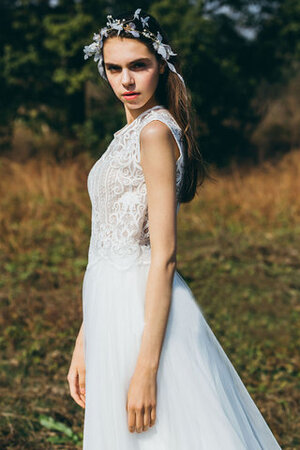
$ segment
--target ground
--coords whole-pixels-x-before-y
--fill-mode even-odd
[[[293,151],[275,165],[266,164],[262,167],[245,170],[234,168],[224,173],[214,171],[217,183],[209,183],[190,204],[181,204],[178,219],[178,270],[190,286],[211,327],[264,416],[283,449],[297,449],[300,444],[300,428],[297,419],[299,396],[296,386],[299,381],[299,349],[300,249],[300,151]],[[19,163],[0,158],[0,221],[1,307],[0,324],[2,332],[0,339],[0,449],[75,449],[82,439],[83,411],[70,396],[66,377],[76,336],[82,320],[81,299],[81,286],[86,265],[90,230],[90,204],[86,189],[86,176],[93,162],[88,155],[80,155],[77,159],[63,165],[40,159]]]

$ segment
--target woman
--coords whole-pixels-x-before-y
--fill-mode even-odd
[[[88,450],[236,450],[281,449],[271,431],[207,323],[188,286],[176,270],[176,220],[179,204],[193,199],[197,189],[209,175],[194,140],[189,117],[190,105],[183,78],[178,72],[179,67],[165,34],[155,19],[140,9],[114,19],[109,15],[107,24],[84,50],[86,58],[93,55],[101,75],[124,105],[127,123],[114,137],[107,150],[93,166],[88,177],[88,188],[92,206],[92,229],[88,262],[83,283],[83,322],[76,343],[68,376],[71,394],[75,401],[85,409],[83,449]]]

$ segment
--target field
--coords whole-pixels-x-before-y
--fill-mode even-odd
[[[191,204],[181,204],[178,219],[178,270],[188,283],[202,308],[210,325],[264,416],[283,449],[296,449],[300,447],[299,404],[299,368],[300,264],[300,151],[293,151],[274,163],[265,163],[259,168],[240,169],[234,166],[225,173],[213,171],[217,183],[207,183]],[[81,299],[81,285],[86,264],[90,230],[90,204],[86,187],[86,176],[93,162],[89,155],[83,154],[72,161],[58,164],[45,155],[22,163],[0,158],[0,234],[1,291],[0,340],[1,357],[0,384],[0,449],[79,449],[82,436],[83,411],[70,396],[66,377],[75,340],[82,320]]]

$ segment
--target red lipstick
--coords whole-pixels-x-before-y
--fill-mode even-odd
[[[134,91],[128,91],[121,95],[128,100],[133,99],[135,99],[139,94],[138,92]]]

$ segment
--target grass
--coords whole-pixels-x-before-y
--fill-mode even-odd
[[[241,169],[234,167],[225,173],[215,172],[217,183],[207,183],[191,204],[181,204],[178,219],[178,269],[190,286],[210,325],[241,377],[283,449],[297,449],[300,445],[299,423],[297,417],[299,398],[299,349],[300,247],[300,151],[293,151],[276,163],[266,163],[260,168]],[[90,234],[90,204],[86,187],[86,176],[93,162],[87,154],[81,154],[74,160],[59,164],[55,163],[48,157],[41,157],[20,163],[0,158],[0,219],[1,307],[0,324],[2,332],[0,338],[1,363],[0,378],[0,449],[70,449],[81,448],[83,417],[83,411],[70,397],[66,378],[75,339],[82,320],[81,291]]]

